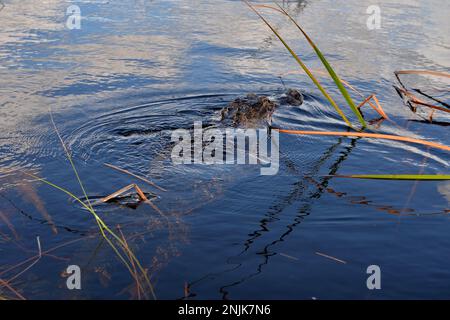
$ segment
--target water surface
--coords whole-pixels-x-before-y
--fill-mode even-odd
[[[328,177],[334,174],[387,173],[448,174],[448,152],[404,143],[334,137],[280,136],[280,172],[274,176],[261,176],[257,166],[174,166],[170,159],[170,134],[176,128],[192,128],[194,121],[214,121],[218,111],[236,97],[252,92],[272,96],[282,93],[286,86],[303,90],[306,102],[300,108],[281,106],[274,115],[273,125],[289,129],[346,131],[345,125],[304,75],[294,72],[299,68],[274,36],[241,1],[222,0],[212,1],[59,1],[3,0],[5,7],[0,12],[0,168],[0,279],[9,280],[26,267],[9,268],[37,254],[37,235],[46,254],[35,265],[10,283],[28,299],[110,298],[117,299],[137,298],[132,277],[100,236],[92,216],[64,194],[23,176],[6,172],[18,169],[30,171],[83,196],[49,119],[50,107],[62,136],[69,147],[90,198],[99,198],[133,182],[159,197],[154,201],[169,220],[165,220],[149,206],[141,205],[134,209],[112,204],[101,206],[97,211],[112,228],[119,225],[138,257],[148,271],[159,299],[182,299],[188,286],[191,299],[213,299],[450,298],[449,212],[450,186],[447,182],[353,181]],[[370,31],[366,26],[366,10],[372,1],[286,1],[283,6],[304,26],[342,77],[367,95],[376,93],[392,122],[384,122],[378,132],[411,136],[450,145],[446,126],[426,124],[403,105],[394,88],[394,70],[407,69],[449,70],[449,4],[443,0],[423,1],[381,0],[382,29]],[[274,24],[313,69],[321,68],[310,48],[287,20],[268,12]],[[68,291],[62,273],[72,263],[82,267],[82,291]],[[376,264],[382,269],[382,290],[368,291],[366,268]],[[81,7],[81,30],[66,29],[66,8],[73,3]],[[144,176],[168,190],[164,193],[127,175],[103,166],[106,162]],[[438,93],[449,84],[409,76],[411,86],[425,85]],[[337,92],[329,81],[322,80],[337,97]],[[12,296],[5,288],[0,288],[0,295]],[[368,110],[366,116],[373,119],[377,115]],[[440,122],[450,121],[440,114]]]

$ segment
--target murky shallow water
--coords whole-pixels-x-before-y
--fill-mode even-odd
[[[33,170],[49,180],[82,195],[49,120],[48,107],[52,108],[57,125],[70,148],[90,198],[102,197],[134,181],[159,198],[154,202],[165,214],[167,221],[146,204],[133,209],[110,204],[99,207],[98,212],[111,227],[119,226],[150,275],[159,299],[183,298],[186,283],[193,299],[283,298],[294,299],[361,298],[450,298],[449,217],[450,186],[447,182],[352,181],[326,177],[331,174],[384,173],[448,173],[448,152],[413,145],[374,140],[320,137],[280,136],[280,170],[276,176],[261,176],[257,166],[173,166],[168,155],[171,129],[191,128],[195,120],[209,121],[230,101],[249,92],[275,96],[284,90],[283,85],[303,90],[307,99],[301,108],[282,106],[274,114],[273,125],[289,129],[342,131],[346,129],[305,76],[289,73],[297,66],[267,29],[240,1],[78,1],[83,18],[81,31],[65,29],[65,12],[71,1],[4,1],[0,39],[0,164],[3,171],[17,168]],[[411,135],[449,145],[447,127],[422,123],[401,102],[393,87],[395,69],[431,69],[448,71],[449,27],[447,18],[450,11],[447,1],[382,1],[382,30],[368,31],[365,12],[371,1],[323,1],[291,1],[285,5],[310,33],[344,79],[368,94],[376,92],[385,110],[398,125],[384,122],[380,133]],[[10,283],[27,298],[136,298],[133,279],[98,233],[92,216],[66,195],[18,175],[2,174],[0,192],[0,278],[8,281],[29,265],[9,268],[37,254],[37,235],[44,252],[51,250],[31,268]],[[319,66],[309,48],[285,19],[273,18],[276,25],[314,69]],[[82,291],[68,291],[62,273],[71,263],[82,267]],[[382,271],[382,291],[368,291],[366,267],[379,264]],[[106,162],[139,174],[169,190],[161,193],[141,181],[104,166]],[[12,295],[4,287],[0,295]]]

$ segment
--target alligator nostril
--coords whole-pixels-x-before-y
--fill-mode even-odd
[[[295,106],[299,106],[302,105],[304,100],[303,96],[298,90],[294,89],[288,89],[286,92],[286,96],[284,100],[287,104]]]

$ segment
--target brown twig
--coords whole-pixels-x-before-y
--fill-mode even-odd
[[[151,181],[143,177],[137,175],[129,171],[118,167],[111,164],[105,163],[104,164],[104,165],[113,169],[129,175],[134,177],[160,190],[161,191],[167,191],[167,190],[157,185]]]
[[[319,252],[314,252],[318,255],[340,263],[344,264],[348,263],[345,261],[332,256]]]
[[[42,257],[42,251],[39,237],[37,237],[38,253],[38,255],[36,259],[27,267],[19,273],[14,276],[8,280],[6,281],[9,283],[16,279],[29,270],[36,264],[37,264]]]
[[[131,262],[131,263],[133,270],[133,278],[135,279],[136,283],[136,287],[138,298],[138,300],[141,300],[141,290],[144,294],[144,291],[142,287],[141,286],[137,272],[137,270],[134,262],[131,256],[127,253]],[[124,243],[127,251],[131,251],[128,244],[126,239],[120,227],[120,225],[118,225],[117,228],[118,229]]]
[[[449,105],[429,95],[425,94],[419,89],[415,89],[415,91],[424,96],[438,103],[443,106],[443,107],[428,103],[419,98],[408,90],[408,89],[401,80],[400,75],[409,74],[428,75],[438,77],[450,78],[450,74],[442,72],[435,71],[421,70],[402,70],[396,71],[394,73],[397,80],[401,87],[394,86],[398,93],[403,99],[405,104],[409,106],[411,110],[415,113],[417,112],[417,106],[421,106],[426,107],[432,109],[428,116],[428,120],[432,122],[435,111],[438,110],[443,112],[450,113]]]
[[[117,197],[134,188],[138,195],[141,201],[148,201],[148,199],[146,196],[139,187],[135,184],[131,184],[113,193],[108,196],[101,199],[100,201],[104,203],[109,201]]]
[[[10,285],[8,282],[1,279],[0,280],[0,285],[4,286],[17,296],[20,300],[25,300],[27,299],[16,290],[11,286]]]
[[[38,254],[23,261],[7,269],[0,272],[0,276],[1,276],[25,264],[38,258],[40,255]],[[42,255],[45,255],[58,249],[74,243],[86,239],[84,238],[77,238],[79,239],[72,240],[54,247],[43,252],[42,251]],[[93,237],[91,236],[86,236],[89,237]]]

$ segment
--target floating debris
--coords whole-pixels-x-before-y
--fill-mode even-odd
[[[404,104],[408,106],[412,112],[416,114],[426,120],[432,123],[436,111],[450,113],[450,105],[447,103],[426,93],[421,89],[408,89],[405,84],[401,81],[400,75],[409,75],[413,74],[418,75],[423,75],[435,77],[445,78],[450,79],[450,73],[426,70],[401,70],[394,72],[400,86],[394,86],[397,92],[403,100]],[[421,107],[428,108],[428,113],[427,118],[418,113],[418,109]],[[423,97],[422,99],[410,91],[414,91]],[[425,99],[430,101],[423,100]]]
[[[318,255],[329,259],[343,264],[347,264],[347,262],[343,260],[337,258],[320,252],[314,252]]]

